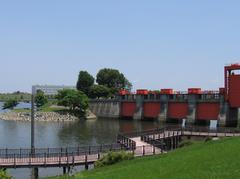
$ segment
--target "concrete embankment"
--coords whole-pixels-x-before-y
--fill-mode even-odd
[[[111,100],[104,100],[98,99],[100,100],[91,100],[89,104],[89,108],[97,117],[114,118],[119,118],[120,116],[121,103],[119,102],[120,101],[115,99]]]

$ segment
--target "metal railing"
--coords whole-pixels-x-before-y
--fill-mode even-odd
[[[128,137],[120,134],[118,134],[117,138],[117,142],[122,146],[126,149],[124,150],[135,150],[136,148],[136,142],[132,140]]]
[[[4,149],[0,149],[0,158],[13,158],[14,156],[18,158],[35,157],[41,157],[46,155],[46,157],[54,157],[59,156],[63,157],[70,156],[75,156],[86,155],[86,154],[90,155],[94,154],[103,153],[110,151],[121,150],[121,145],[117,143],[112,143],[114,144],[108,144],[93,146],[74,147],[58,148],[42,148],[28,149],[24,148],[16,149],[10,149],[6,148]]]
[[[191,135],[194,136],[218,136],[222,137],[227,136],[240,136],[240,130],[235,128],[218,128],[214,130],[204,127],[188,126],[184,128],[177,126],[172,126],[162,127],[139,132],[140,131],[136,131],[131,133],[123,134],[118,134],[117,139],[117,143],[92,146],[57,148],[44,148],[26,149],[22,148],[18,149],[0,149],[0,167],[15,167],[22,166],[26,167],[37,166],[55,166],[84,164],[93,163],[99,159],[103,154],[109,151],[118,151],[125,150],[129,152],[133,152],[135,156],[141,156],[159,153],[163,153],[166,148],[170,144],[167,144],[172,137],[176,143],[175,139],[180,136],[186,135],[187,136]],[[136,146],[136,142],[130,138],[141,137],[141,140],[149,144],[144,146]],[[177,144],[179,141],[177,138]]]

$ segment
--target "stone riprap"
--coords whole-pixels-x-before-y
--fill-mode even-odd
[[[79,118],[73,115],[71,115],[68,113],[50,112],[36,112],[35,115],[35,121],[54,121],[58,122],[63,121],[61,122],[68,121],[75,121],[79,119]],[[27,112],[8,112],[4,113],[0,113],[0,119],[3,120],[23,121],[31,121],[31,114]],[[90,112],[88,110],[86,117],[86,119],[96,119],[96,116]]]

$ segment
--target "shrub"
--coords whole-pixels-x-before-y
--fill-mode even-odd
[[[204,141],[207,142],[212,141],[212,138],[210,137],[206,137]]]
[[[11,179],[11,178],[7,173],[5,170],[1,170],[0,168],[0,178],[3,179]]]
[[[10,99],[6,101],[3,106],[2,109],[13,109],[16,105],[17,107],[18,103],[16,99]]]
[[[130,160],[134,158],[134,155],[131,153],[123,151],[119,151],[121,152],[109,152],[105,155],[99,160],[94,163],[94,166],[97,168],[102,167],[107,165],[111,165],[124,160]]]
[[[193,141],[191,140],[185,140],[181,142],[180,141],[179,146],[180,148],[192,145],[193,143]]]

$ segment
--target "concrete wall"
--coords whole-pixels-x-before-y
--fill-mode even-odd
[[[121,109],[121,104],[119,100],[90,100],[89,105],[89,109],[98,117],[114,118],[118,118],[120,117]]]

